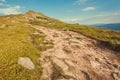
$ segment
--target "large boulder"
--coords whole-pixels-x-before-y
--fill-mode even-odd
[[[18,64],[19,64],[24,67],[30,70],[36,69],[35,68],[35,66],[31,59],[27,57],[20,57],[18,60]]]

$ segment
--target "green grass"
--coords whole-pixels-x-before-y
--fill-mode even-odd
[[[38,31],[34,29],[29,26],[28,26],[23,23],[11,23],[8,18],[8,20],[6,20],[2,17],[0,20],[0,25],[2,25],[4,24],[8,26],[9,27],[0,28],[0,80],[2,79],[3,80],[39,80],[42,72],[41,73],[41,68],[40,63],[38,59],[39,57],[40,59],[40,55],[41,51],[36,48],[36,43],[41,44],[42,44],[43,41],[34,41],[34,43],[33,44],[31,36],[34,32]],[[33,70],[29,70],[23,67],[17,63],[19,57],[28,57],[32,60],[35,65],[35,69]],[[42,36],[38,36],[40,37],[38,38],[43,40],[46,38]],[[39,37],[37,37],[33,38],[35,39]],[[39,33],[42,34],[44,33]]]
[[[24,15],[18,14],[20,15],[15,15],[1,16],[0,19],[0,26],[3,26],[4,24],[4,27],[0,27],[0,80],[2,79],[3,80],[40,80],[41,74],[42,74],[42,70],[39,59],[41,55],[41,51],[43,51],[53,47],[53,45],[54,45],[52,41],[46,41],[45,38],[46,36],[40,31],[33,28],[29,25],[27,25],[28,23],[23,16]],[[35,69],[33,70],[29,70],[25,68],[18,64],[18,61],[19,57],[28,57],[32,60],[35,65]]]

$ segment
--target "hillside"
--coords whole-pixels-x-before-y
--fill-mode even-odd
[[[68,24],[58,20],[46,16],[41,13],[38,13],[33,11],[29,11],[23,14],[13,15],[1,16],[0,19],[0,73],[0,79],[3,80],[119,80],[120,78],[120,72],[119,68],[120,62],[120,32],[118,31],[114,31],[105,29],[101,29],[89,26],[87,26],[76,24]]]
[[[30,19],[30,24],[44,26],[50,28],[52,28],[60,30],[68,30],[76,32],[82,34],[86,36],[94,39],[99,40],[100,44],[102,44],[107,47],[116,51],[120,51],[120,31],[116,31],[105,29],[98,28],[90,26],[81,25],[77,24],[68,24],[55,19],[50,18],[43,15],[42,16],[44,17],[39,17],[39,16],[33,19]],[[31,11],[30,13],[32,13]]]

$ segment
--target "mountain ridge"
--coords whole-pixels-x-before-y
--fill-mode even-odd
[[[95,27],[76,24],[68,24],[63,22],[56,19],[51,18],[43,14],[32,11],[28,11],[28,12],[21,14],[4,16],[0,17],[0,71],[0,79],[11,80],[92,80],[90,79],[97,80],[115,80],[120,79],[120,68],[119,70],[120,61],[119,63],[120,57],[119,59],[120,53],[120,32],[118,31],[114,31],[105,29],[95,28]]]
[[[82,34],[86,36],[97,40],[100,41],[100,44],[103,43],[108,46],[108,48],[115,50],[120,51],[119,46],[120,46],[119,42],[120,44],[120,35],[119,37],[120,31],[114,31],[106,29],[97,28],[92,26],[81,25],[77,24],[69,24],[53,18],[48,17],[45,15],[41,13],[33,11],[34,10],[30,10],[25,13],[16,15],[15,16],[14,15],[8,15],[9,17],[12,16],[14,16],[15,17],[12,18],[18,17],[21,18],[22,23],[23,21],[33,25],[39,25],[52,28],[58,29],[62,30],[62,29],[74,31]],[[18,20],[19,20],[21,19],[17,19],[16,21],[14,21],[14,18],[13,21],[14,22],[15,22]],[[108,34],[111,32],[112,32],[112,34]],[[99,33],[100,32],[102,33]]]
[[[74,31],[82,34],[88,37],[93,38],[100,41],[101,43],[105,43],[105,45],[108,44],[107,46],[109,46],[110,48],[111,49],[113,48],[119,51],[120,49],[118,47],[120,46],[119,42],[120,44],[120,38],[118,34],[119,34],[119,31],[114,31],[106,29],[97,28],[92,26],[81,25],[77,24],[68,24],[56,19],[50,18],[44,15],[42,19],[39,18],[41,17],[36,18],[36,20],[30,21],[30,24],[36,25],[40,25],[52,28],[59,29],[64,29]],[[115,39],[117,40],[114,40],[111,38],[115,36],[116,35],[117,38]],[[109,34],[111,32],[115,34],[113,36],[113,34]],[[118,44],[116,48],[115,45],[117,44]],[[111,46],[114,45],[114,46],[115,47],[110,47]],[[118,38],[118,40],[116,39]],[[100,32],[102,33],[99,33]],[[104,35],[101,35],[102,34]]]

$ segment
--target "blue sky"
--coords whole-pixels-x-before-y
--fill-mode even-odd
[[[72,23],[89,24],[107,23],[119,23],[120,21],[120,0],[0,0],[0,15],[4,15],[15,14],[27,12],[29,10],[33,10],[39,12],[41,12],[46,15],[51,17],[59,19],[66,22]]]

